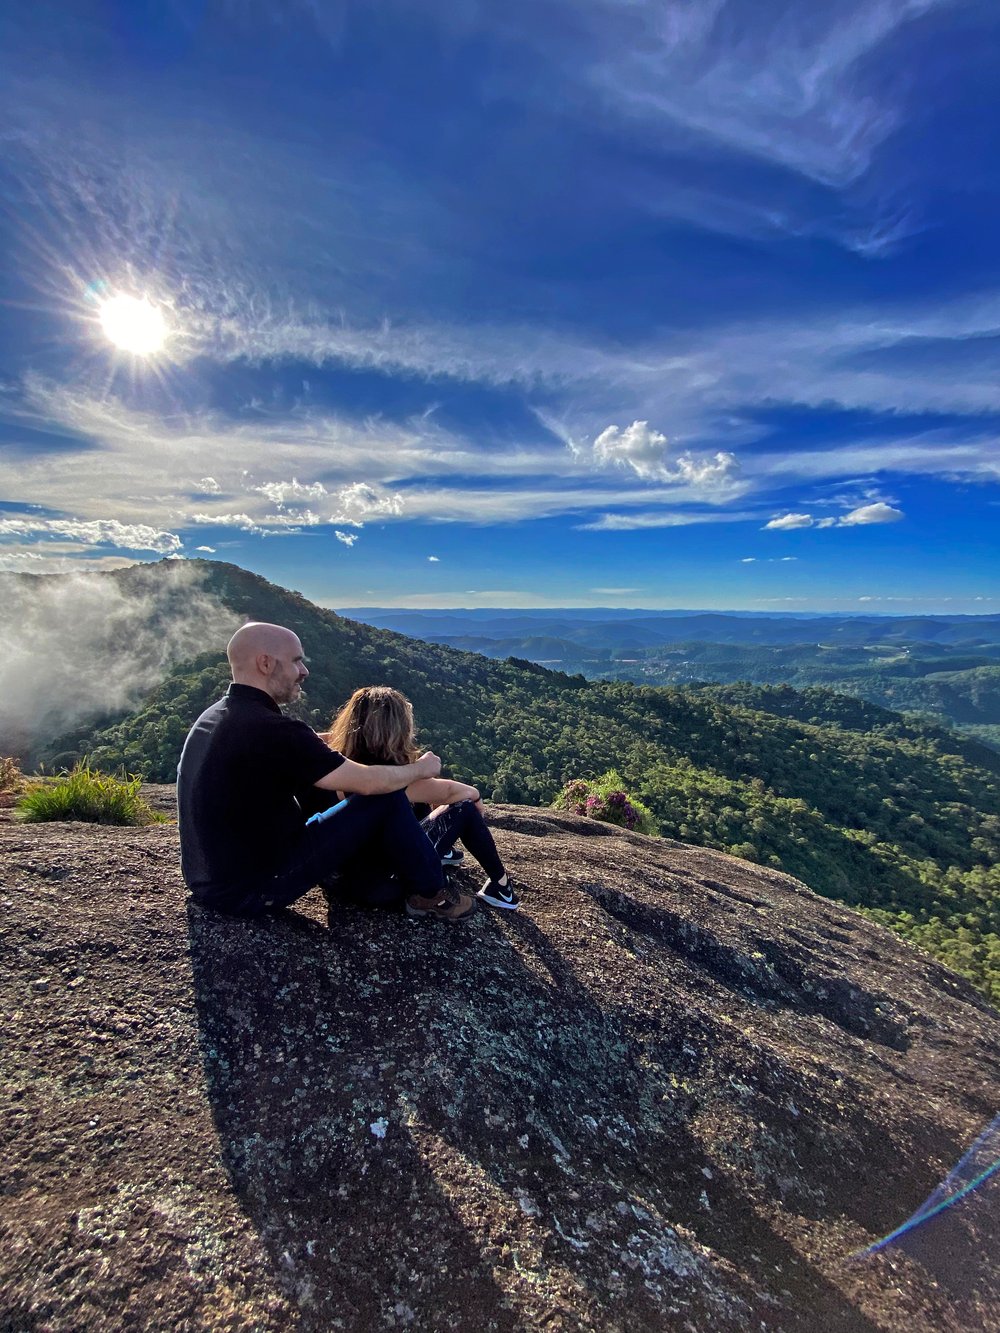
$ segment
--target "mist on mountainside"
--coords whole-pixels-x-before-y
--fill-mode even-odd
[[[0,583],[0,632],[6,649],[0,661],[0,752],[29,757],[41,741],[87,722],[134,709],[176,663],[226,641],[242,620],[206,589],[204,572],[176,560],[163,569],[142,566],[126,572],[128,580],[110,574],[8,575]]]

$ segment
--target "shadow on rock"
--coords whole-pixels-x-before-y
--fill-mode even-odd
[[[591,1306],[597,1326],[647,1330],[694,1325],[719,1330],[759,1327],[791,1333],[814,1333],[820,1319],[826,1333],[876,1333],[877,1329],[830,1280],[803,1259],[748,1202],[740,1187],[712,1169],[688,1122],[694,1104],[670,1076],[701,1061],[685,1041],[697,1029],[678,1028],[653,1060],[637,1034],[646,1026],[640,1013],[622,1017],[614,991],[598,1004],[556,942],[528,915],[493,917],[490,930],[519,944],[522,956],[535,957],[539,967],[519,967],[507,984],[481,988],[465,997],[465,1027],[470,1039],[465,1080],[453,1083],[452,1098],[470,1103],[444,1120],[444,1135],[455,1151],[474,1159],[502,1194],[513,1195],[548,1224],[540,1255],[551,1266],[562,1266],[577,1284],[576,1308]],[[494,1135],[467,1132],[482,1109],[483,1090],[488,1090]],[[791,1300],[776,1301],[771,1285],[785,1289]]]
[[[188,909],[196,1001],[211,1105],[232,1186],[260,1233],[303,1324],[313,1329],[595,1330],[647,1333],[694,1327],[729,1333],[763,1326],[770,1333],[873,1333],[882,1325],[863,1310],[871,1292],[843,1289],[833,1272],[865,1212],[886,1211],[894,1157],[883,1120],[848,1105],[842,1066],[866,1077],[870,1054],[905,1060],[907,1038],[870,986],[841,984],[824,969],[820,995],[803,959],[759,948],[755,918],[744,942],[683,918],[669,892],[651,903],[623,891],[615,863],[589,865],[581,852],[575,879],[519,915],[484,911],[461,927],[332,905],[324,928],[303,908],[255,924]],[[857,1190],[877,1163],[884,1189]],[[910,1115],[909,1134],[923,1135],[926,1121]],[[896,1185],[915,1189],[912,1171]]]
[[[188,912],[195,992],[208,1087],[224,1164],[236,1193],[264,1239],[284,1288],[307,1328],[375,1329],[419,1322],[421,1327],[514,1330],[515,1324],[479,1248],[442,1189],[423,1148],[399,1112],[420,1095],[417,1076],[436,1014],[418,1011],[380,975],[365,913],[343,914],[342,926],[353,915],[355,928],[336,934],[291,911],[259,923],[234,920],[190,906]],[[405,925],[382,917],[390,936]]]

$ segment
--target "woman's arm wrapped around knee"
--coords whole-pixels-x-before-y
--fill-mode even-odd
[[[457,804],[462,801],[469,800],[473,801],[480,813],[484,812],[479,790],[470,784],[460,782],[454,779],[436,778],[417,779],[406,787],[407,798],[414,804],[427,804],[433,808]]]

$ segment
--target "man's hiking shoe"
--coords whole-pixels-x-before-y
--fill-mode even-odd
[[[344,886],[338,873],[333,873],[316,882],[329,906],[344,901]]]
[[[443,867],[454,867],[460,865],[464,859],[464,852],[455,846],[448,851],[441,853],[440,859]]]
[[[508,882],[504,886],[495,880],[488,880],[479,891],[477,896],[482,900],[494,906],[511,910],[518,910],[520,906],[520,901],[508,875]]]
[[[444,890],[435,895],[428,897],[412,894],[406,901],[405,906],[406,914],[412,918],[431,917],[454,923],[466,921],[475,913],[475,900],[464,894],[450,894]]]

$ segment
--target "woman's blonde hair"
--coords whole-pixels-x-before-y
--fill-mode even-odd
[[[387,686],[369,686],[356,690],[334,718],[329,731],[323,734],[323,739],[348,759],[365,764],[401,765],[413,762],[419,756],[416,745],[413,710],[409,700],[399,691]]]

